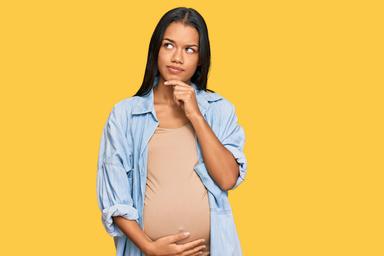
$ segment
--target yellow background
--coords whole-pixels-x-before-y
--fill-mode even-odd
[[[96,162],[102,127],[113,104],[137,92],[143,77],[150,37],[159,19],[167,10],[181,5],[194,8],[204,16],[209,29],[212,53],[212,63],[208,86],[235,104],[239,119],[246,132],[245,152],[248,160],[247,180],[229,195],[243,251],[245,256],[384,255],[383,194],[383,144],[383,56],[383,6],[377,1],[239,1],[103,1],[4,1],[0,4],[1,164],[0,194],[1,198],[1,238],[0,255],[115,255],[113,241],[103,229],[96,199]]]

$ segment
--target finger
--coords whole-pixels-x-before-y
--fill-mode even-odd
[[[190,85],[182,81],[178,80],[168,80],[163,83],[166,85],[177,85],[185,87],[190,87]]]
[[[203,251],[207,248],[206,247],[205,245],[201,245],[186,251],[181,254],[184,256],[190,256],[198,254],[196,255],[202,255]]]
[[[194,88],[189,86],[182,85],[176,84],[178,85],[173,85],[174,90],[178,91],[176,90],[186,91],[190,91],[194,90]]]
[[[175,94],[173,98],[175,103],[180,107],[181,103],[182,102],[178,101],[182,99],[179,99]]]
[[[188,89],[184,90],[186,89],[176,89],[178,90],[174,90],[173,93],[184,93],[191,96],[194,94],[194,91],[192,91]]]
[[[198,252],[191,255],[190,256],[201,256],[203,255],[202,252]],[[184,254],[182,254],[184,256]],[[188,256],[189,256],[189,255]]]
[[[208,255],[203,253],[205,252],[198,252],[192,255],[193,256],[203,256]]]
[[[203,239],[197,239],[199,240],[195,240],[191,242],[190,242],[180,245],[180,246],[182,250],[182,251],[186,251],[200,245],[201,245],[206,241]]]
[[[174,100],[179,106],[184,103],[189,101],[190,99],[190,95],[186,93],[175,93],[174,96]]]
[[[189,97],[189,93],[183,92],[174,92],[174,95],[179,99],[183,99],[185,97]]]
[[[191,234],[187,232],[181,232],[179,233],[178,233],[174,235],[170,235],[168,239],[169,242],[172,243],[182,240],[186,238]]]

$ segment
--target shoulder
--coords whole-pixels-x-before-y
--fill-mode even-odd
[[[123,110],[124,109],[129,109],[133,107],[138,101],[140,97],[138,96],[131,96],[124,98],[118,101],[114,104],[114,108]]]
[[[140,99],[139,98],[141,97],[137,96],[132,96],[128,97],[121,99],[113,104],[112,108],[112,112],[119,116],[123,115],[125,116],[129,115],[132,110],[132,109]]]
[[[210,104],[210,108],[213,112],[218,113],[225,114],[225,115],[230,113],[233,111],[234,107],[234,105],[226,98],[221,94],[217,92],[214,92],[204,91],[205,96],[207,100]]]
[[[109,113],[108,122],[117,122],[121,127],[126,128],[127,124],[131,119],[131,115],[133,107],[135,106],[139,99],[139,96],[131,96],[119,100],[112,105],[110,110]]]

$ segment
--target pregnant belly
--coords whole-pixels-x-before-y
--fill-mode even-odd
[[[153,240],[157,240],[158,238],[179,233],[180,232],[190,232],[190,236],[176,243],[179,244],[183,244],[194,240],[203,238],[206,242],[205,244],[209,249],[210,229],[210,214],[208,196],[206,190],[187,189],[183,188],[181,192],[175,193],[174,190],[170,190],[154,191],[148,187],[147,188],[145,198],[143,213],[144,232]]]

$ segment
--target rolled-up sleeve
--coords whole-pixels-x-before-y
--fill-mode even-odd
[[[123,236],[123,233],[113,221],[112,216],[121,216],[130,220],[138,220],[138,211],[133,205],[131,194],[132,190],[128,178],[128,174],[132,169],[132,160],[130,146],[124,132],[115,107],[114,106],[104,126],[100,141],[100,146],[98,158],[97,179],[97,193],[98,205],[102,215],[102,222],[107,232],[112,236]]]
[[[243,150],[244,150],[245,138],[245,133],[243,127],[238,123],[238,119],[236,114],[235,105],[227,101],[222,110],[223,115],[222,126],[223,132],[221,133],[223,137],[222,137],[221,141],[225,148],[231,152],[239,166],[239,175],[235,184],[230,190],[237,188],[244,180],[246,175],[247,169],[247,160]]]

